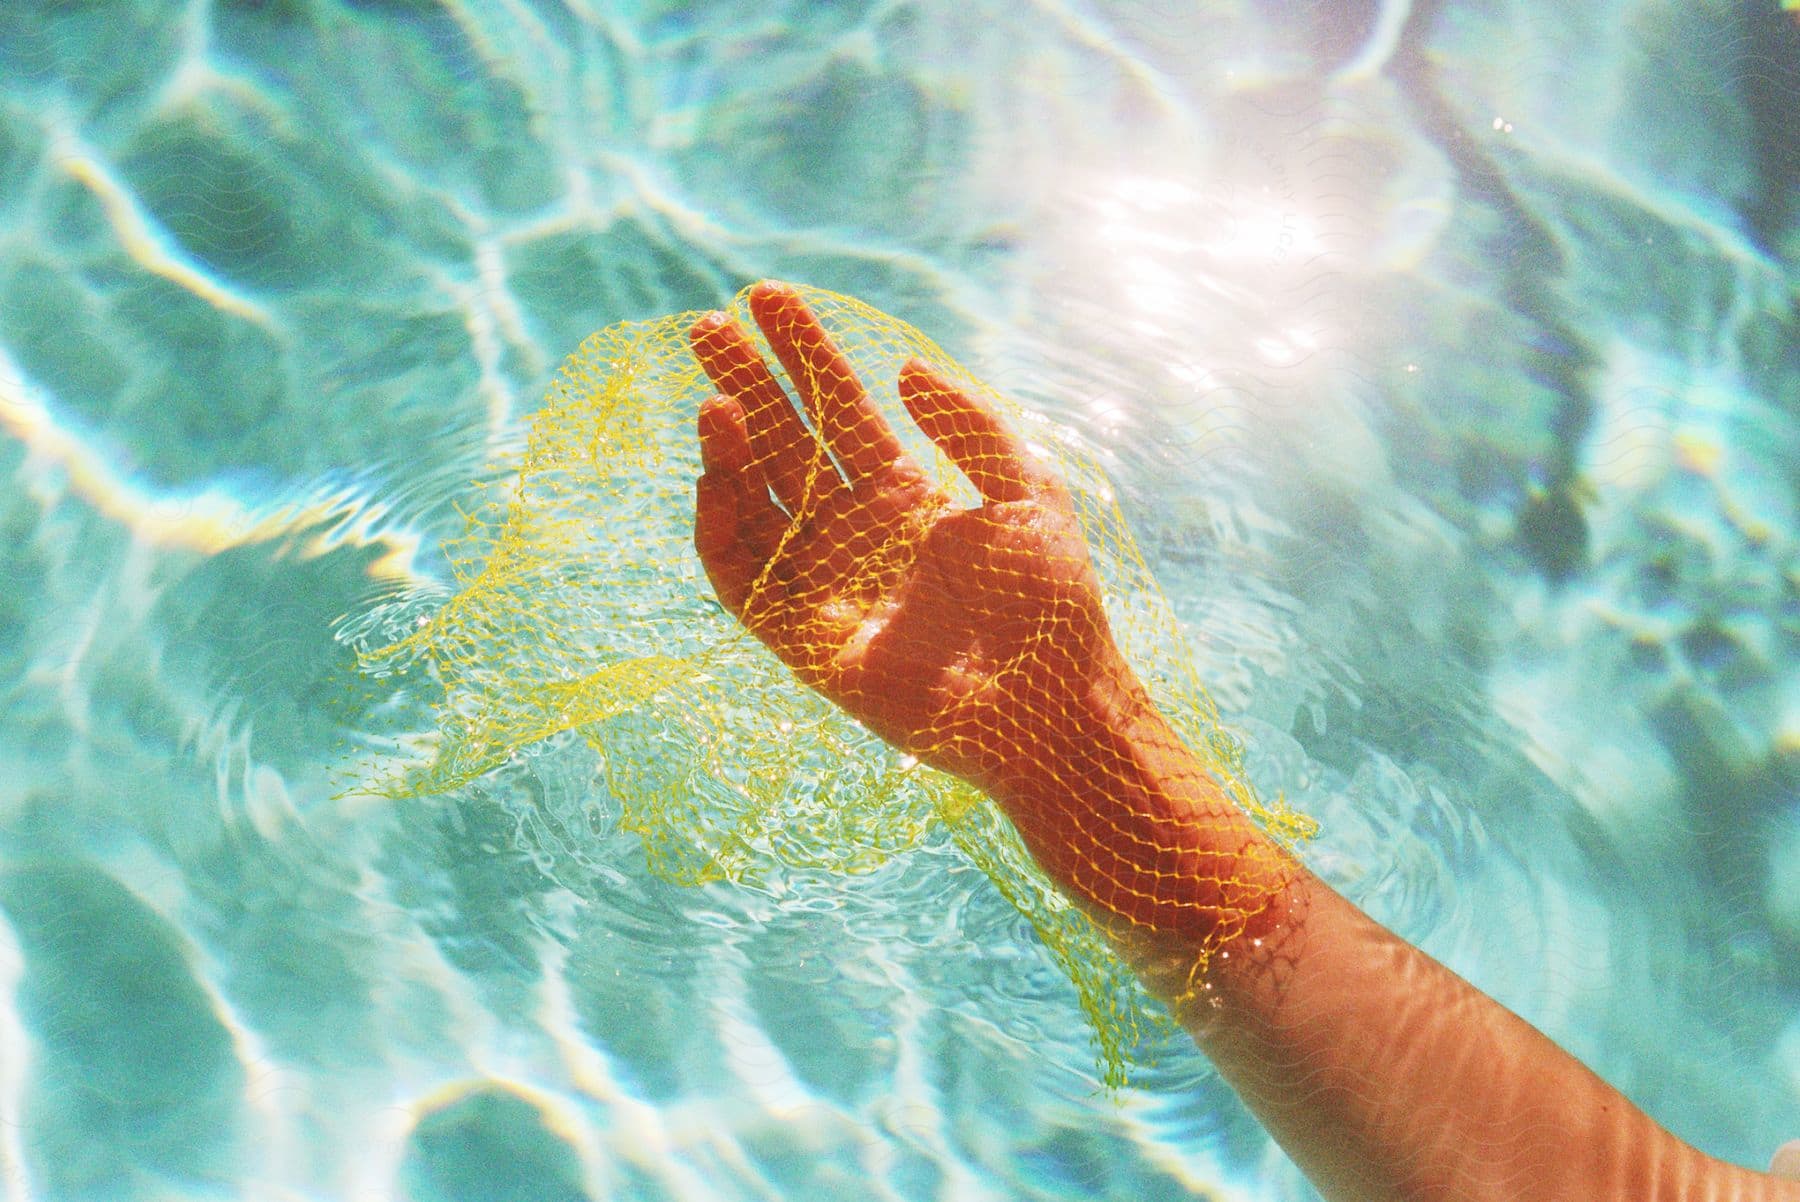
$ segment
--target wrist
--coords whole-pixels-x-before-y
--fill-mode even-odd
[[[1097,674],[1078,694],[1037,710],[1055,716],[1035,729],[999,767],[988,787],[1047,874],[1105,919],[1121,919],[1127,926],[1172,932],[1213,947],[1250,930],[1295,873],[1293,859],[1224,793],[1203,762],[1157,711],[1136,678],[1122,668]]]

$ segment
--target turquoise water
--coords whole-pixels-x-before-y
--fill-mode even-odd
[[[1258,779],[1325,823],[1308,859],[1354,899],[1544,1028],[1683,1137],[1750,1165],[1800,1131],[1800,326],[1800,149],[1779,105],[1800,87],[1800,31],[1771,4],[740,4],[192,2],[0,5],[0,1198],[23,1199],[1306,1199],[1311,1193],[1193,1051],[1176,1044],[1119,1100],[1104,1098],[1073,992],[1013,910],[943,841],[871,877],[687,890],[655,880],[577,747],[548,745],[455,797],[334,801],[344,752],[425,716],[352,680],[340,617],[399,627],[448,586],[441,547],[567,353],[604,324],[714,304],[763,275],[849,291],[908,319],[1103,456]],[[414,608],[369,608],[397,580],[414,587]]]

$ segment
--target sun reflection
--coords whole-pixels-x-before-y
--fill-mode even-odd
[[[1267,184],[1248,194],[1225,189],[1210,195],[1182,182],[1140,176],[1115,179],[1096,199],[1098,237],[1112,249],[1144,253],[1183,254],[1204,253],[1220,260],[1257,262],[1274,265],[1320,253],[1326,250],[1319,222],[1295,203],[1291,186]]]
[[[1207,479],[1238,472],[1245,481],[1300,471],[1316,497],[1323,490],[1352,495],[1383,487],[1389,468],[1358,389],[1371,377],[1351,340],[1362,319],[1350,298],[1419,243],[1383,217],[1386,184],[1362,167],[1380,154],[1346,134],[1312,132],[1310,143],[1251,128],[1226,144],[1211,149],[1183,144],[1145,162],[1162,166],[1076,174],[1060,192],[1058,221],[1044,240],[1055,284],[1043,315],[1049,353],[1071,369],[1053,388],[1084,398],[1083,433],[1122,458],[1152,457],[1164,465],[1205,465]]]
[[[1249,189],[1228,181],[1211,188],[1153,175],[1129,174],[1110,178],[1092,192],[1090,236],[1106,275],[1117,288],[1116,314],[1124,330],[1149,339],[1179,339],[1191,336],[1208,300],[1227,304],[1238,321],[1255,314],[1257,331],[1241,343],[1266,364],[1294,363],[1320,347],[1327,333],[1315,324],[1295,323],[1293,310],[1309,301],[1298,276],[1315,272],[1317,259],[1328,251],[1324,225],[1298,201],[1284,171],[1275,171],[1275,182]],[[1199,382],[1209,369],[1190,363],[1182,367]]]

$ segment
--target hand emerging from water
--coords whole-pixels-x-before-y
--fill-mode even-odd
[[[1137,692],[1109,634],[1096,579],[1066,491],[985,403],[915,359],[900,368],[898,394],[918,426],[975,485],[983,503],[960,509],[903,448],[845,358],[797,292],[767,281],[750,292],[750,311],[800,395],[810,431],[741,325],[722,313],[707,314],[689,331],[693,351],[719,393],[701,407],[698,422],[705,475],[698,482],[695,542],[721,602],[802,679],[893,744],[935,766],[987,787],[1052,739],[1063,741],[1091,693]]]
[[[1659,1202],[1701,1197],[1800,1202],[1795,1186],[1710,1159],[1679,1141],[1537,1031],[1371,920],[1295,862],[1228,802],[1155,711],[1115,649],[1067,493],[985,404],[915,360],[901,367],[898,392],[915,423],[981,492],[981,505],[961,510],[907,454],[815,316],[793,290],[767,282],[751,290],[750,309],[804,403],[809,430],[740,325],[715,312],[691,328],[693,350],[720,394],[702,406],[695,543],[720,600],[804,680],[900,748],[993,792],[1051,877],[1103,914],[1120,947],[1328,1199],[1334,1202],[1628,1198]]]

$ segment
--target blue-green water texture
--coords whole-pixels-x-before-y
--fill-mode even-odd
[[[343,766],[430,730],[428,708],[354,669],[356,642],[406,629],[453,588],[443,547],[516,446],[559,361],[606,324],[713,305],[765,275],[850,292],[913,323],[1101,456],[1258,784],[1323,822],[1308,861],[1347,895],[1551,1034],[1677,1133],[1722,1157],[1757,1166],[1800,1129],[1800,452],[1800,25],[1773,0],[1365,1],[1053,0],[611,3],[602,0],[7,0],[0,4],[0,1202],[275,1200],[1306,1199],[1315,1196],[1191,1047],[1172,1041],[1119,1097],[1105,1095],[1074,991],[1010,905],[943,838],[867,877],[682,888],[654,878],[583,744],[548,743],[454,795],[386,801],[344,794]]]

